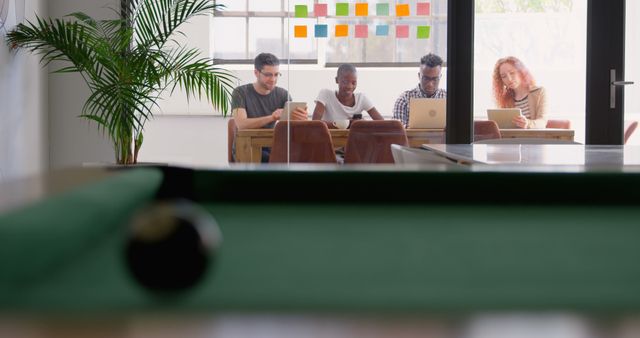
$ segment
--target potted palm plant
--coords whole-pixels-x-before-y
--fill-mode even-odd
[[[37,17],[35,21],[17,25],[7,36],[8,44],[15,49],[26,49],[39,54],[44,65],[57,61],[64,61],[63,66],[53,73],[77,72],[81,74],[91,93],[84,105],[80,116],[95,122],[100,130],[108,135],[114,146],[116,162],[120,164],[134,164],[143,141],[144,124],[152,117],[152,110],[157,107],[163,91],[179,88],[185,91],[188,97],[206,97],[223,115],[227,114],[235,78],[231,73],[214,65],[211,59],[202,56],[199,50],[182,46],[176,43],[175,36],[181,33],[180,26],[195,16],[205,15],[221,9],[222,5],[208,0],[124,0],[121,7],[121,18],[112,20],[96,20],[84,13],[78,12],[70,14],[63,19],[44,19]]]

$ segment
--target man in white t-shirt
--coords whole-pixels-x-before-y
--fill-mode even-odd
[[[352,120],[355,114],[361,114],[365,111],[375,120],[383,120],[382,116],[376,109],[371,101],[362,93],[354,93],[357,86],[357,70],[352,64],[343,64],[338,69],[336,79],[338,86],[338,90],[322,89],[315,100],[316,104],[313,114],[312,120],[322,120],[331,128],[336,128],[334,121],[345,120]]]

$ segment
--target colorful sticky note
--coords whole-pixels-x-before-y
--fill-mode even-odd
[[[408,38],[409,34],[409,26],[407,25],[397,25],[396,28],[396,38]]]
[[[348,25],[336,25],[335,28],[335,36],[338,37],[347,37],[348,35]]]
[[[387,3],[380,3],[376,4],[376,15],[381,16],[388,16],[389,14],[389,4]]]
[[[336,3],[336,16],[348,16],[349,14],[349,4],[347,3]]]
[[[355,7],[356,16],[368,16],[368,3],[357,3],[356,2]]]
[[[417,26],[417,38],[420,39],[428,39],[430,36],[430,26]]]
[[[295,5],[295,17],[298,18],[304,18],[308,17],[308,10],[307,5]]]
[[[328,26],[325,24],[316,24],[315,27],[315,36],[316,38],[320,38],[324,37],[324,38],[328,37]]]
[[[388,36],[389,34],[389,26],[387,25],[377,25],[376,28],[376,36]]]
[[[328,12],[328,8],[327,4],[315,4],[314,7],[314,13],[316,17],[326,17]]]
[[[305,25],[298,25],[294,26],[294,37],[297,38],[306,38],[307,36],[307,26]]]
[[[400,4],[396,5],[396,16],[400,17],[405,16],[409,16],[410,14],[409,4]]]
[[[368,36],[368,25],[355,25],[355,37],[358,38],[367,38]]]
[[[432,5],[428,2],[420,2],[418,3],[417,4],[417,15],[421,15],[428,16],[430,15],[430,5]]]

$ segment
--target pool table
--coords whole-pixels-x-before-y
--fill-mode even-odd
[[[232,313],[337,314],[419,316],[426,313],[450,316],[488,311],[569,311],[614,314],[637,313],[640,308],[640,194],[640,172],[544,172],[524,170],[395,170],[383,166],[361,170],[283,167],[248,170],[199,170],[163,166],[154,168],[100,170],[94,179],[68,179],[67,189],[50,193],[0,213],[0,315],[96,314],[126,315],[144,313],[228,314]],[[214,216],[224,239],[206,276],[192,289],[170,294],[156,294],[137,284],[125,266],[123,256],[129,218],[137,209],[155,200],[181,198],[195,201]]]

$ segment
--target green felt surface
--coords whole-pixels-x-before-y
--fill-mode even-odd
[[[407,205],[309,204],[305,205],[209,203],[204,205],[216,217],[224,238],[215,270],[195,290],[171,297],[159,297],[148,293],[133,282],[123,264],[124,229],[111,232],[101,240],[85,247],[70,264],[49,273],[37,283],[25,286],[0,302],[4,308],[33,310],[132,311],[148,309],[159,310],[235,310],[384,311],[415,311],[513,309],[573,309],[591,311],[626,311],[640,309],[640,263],[638,208],[613,206],[567,207],[539,206]]]
[[[101,262],[82,263],[92,255],[97,247],[103,247],[115,233],[123,232],[122,225],[136,209],[148,203],[153,199],[162,182],[162,173],[154,169],[136,169],[123,172],[103,180],[86,185],[7,213],[0,215],[0,304],[14,302],[20,303],[24,300],[28,303],[32,290],[48,290],[50,285],[55,292],[60,292],[72,299],[75,291],[73,283],[81,284],[84,275],[93,273],[95,264],[95,274],[108,275],[110,270],[100,266]],[[109,250],[118,249],[121,243],[113,242]],[[97,290],[101,283],[89,286]],[[41,302],[36,293],[34,303]]]

